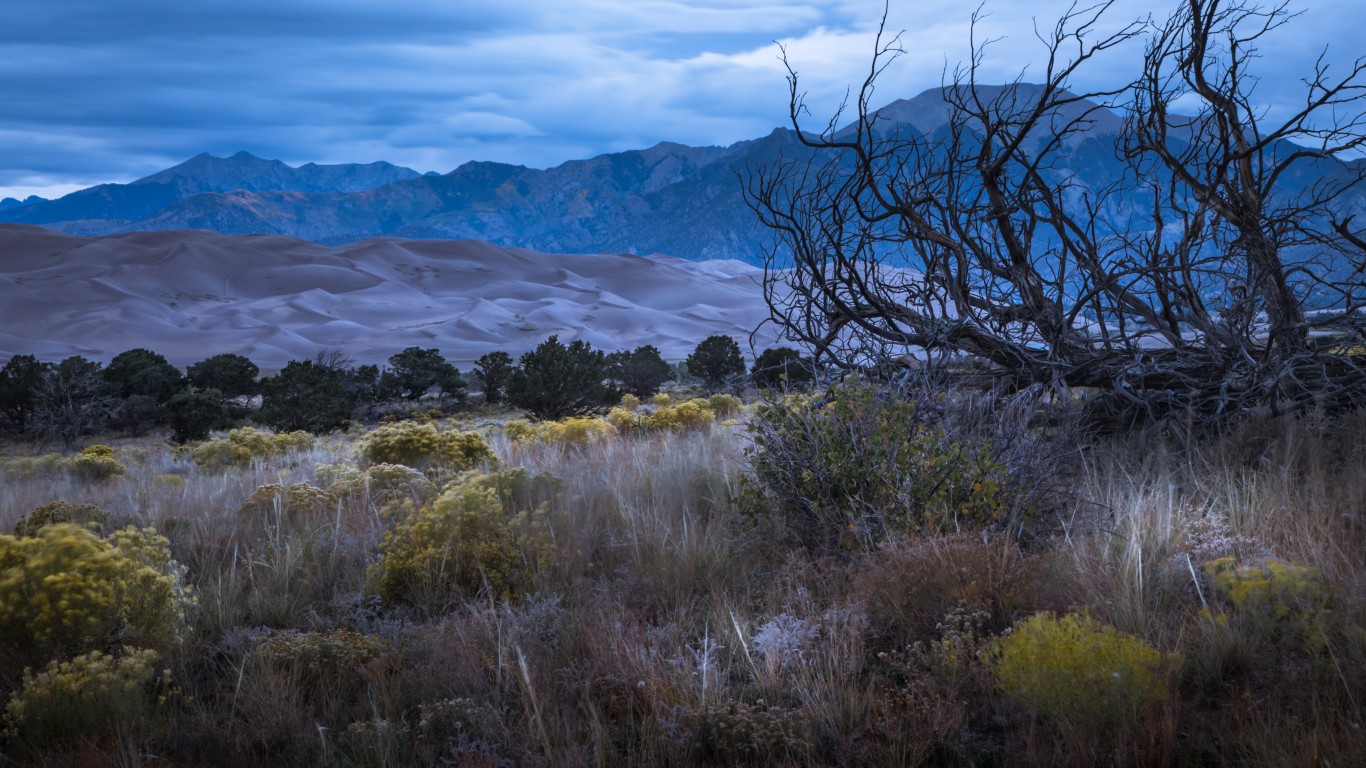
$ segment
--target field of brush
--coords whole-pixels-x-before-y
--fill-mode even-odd
[[[904,497],[852,493],[849,504],[919,504],[912,512],[837,515],[818,503],[798,518],[790,496],[807,479],[826,488],[850,478],[781,464],[771,436],[839,416],[839,407],[797,398],[764,409],[722,401],[635,409],[546,427],[494,412],[449,415],[317,437],[239,430],[207,443],[173,448],[162,435],[97,437],[75,457],[46,455],[27,442],[4,446],[0,536],[0,690],[4,703],[3,763],[45,765],[547,765],[1366,765],[1366,517],[1366,414],[1253,419],[1180,449],[1161,435],[1039,435],[1032,453],[1049,456],[1047,497],[1000,504],[1017,474],[1008,460],[968,479],[964,497],[946,495],[942,483]],[[832,462],[850,462],[885,420],[847,443],[824,431]],[[961,435],[915,460],[967,455]],[[773,407],[804,412],[809,420],[774,425]],[[846,412],[855,421],[871,412],[865,403]]]

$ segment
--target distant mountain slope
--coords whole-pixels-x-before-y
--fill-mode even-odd
[[[474,242],[371,239],[333,248],[282,236],[235,236],[189,231],[142,232],[87,239],[35,226],[0,224],[0,362],[15,354],[35,354],[47,360],[78,354],[104,360],[129,348],[150,347],[182,366],[218,353],[240,353],[269,368],[328,349],[341,349],[363,362],[381,362],[407,346],[436,347],[466,370],[471,360],[497,349],[518,355],[557,333],[562,340],[583,339],[608,352],[652,343],[668,358],[682,359],[705,337],[722,332],[748,347],[747,335],[767,317],[756,268],[730,261],[689,262],[673,258],[624,255],[550,255]]]
[[[609,154],[541,170],[489,162],[470,162],[445,175],[427,175],[377,162],[364,166],[303,166],[297,169],[242,153],[223,159],[203,155],[129,185],[102,185],[61,198],[0,211],[0,220],[39,224],[85,236],[169,229],[205,229],[227,234],[279,234],[334,245],[380,236],[426,239],[482,239],[498,245],[561,253],[662,253],[691,260],[719,258],[759,263],[771,233],[758,227],[742,198],[741,181],[752,167],[784,160],[800,162],[811,155],[790,129],[777,129],[767,136],[722,147],[692,147],[665,142],[648,149]],[[1127,169],[1113,149],[1122,124],[1119,115],[1076,101],[1065,118],[1092,109],[1093,128],[1070,139],[1048,172],[1099,189],[1119,179]],[[948,115],[942,91],[933,89],[911,99],[896,101],[879,110],[885,130],[943,136]],[[1281,180],[1289,192],[1307,188],[1322,174],[1340,172],[1340,165],[1318,170],[1306,164]],[[1107,212],[1121,218],[1133,210],[1141,220],[1147,205],[1135,199],[1121,199]],[[1344,211],[1366,210],[1366,189],[1356,190],[1341,201]],[[986,98],[999,95],[1004,86],[981,86]],[[1013,85],[1026,100],[1036,85]],[[1042,131],[1030,144],[1049,138]]]
[[[204,152],[179,165],[133,182],[129,186],[165,184],[173,185],[182,197],[208,192],[227,192],[236,190],[305,192],[309,193],[356,192],[422,176],[417,171],[385,162],[358,164],[321,165],[310,163],[294,168],[278,160],[265,160],[243,151],[226,158],[217,158]]]
[[[264,160],[243,151],[225,159],[201,154],[181,164],[128,184],[105,184],[72,193],[55,200],[29,203],[7,208],[0,207],[0,220],[49,226],[67,231],[84,231],[97,234],[154,229],[158,227],[139,226],[139,222],[195,196],[241,190],[252,192],[268,191],[316,194],[359,192],[387,184],[422,177],[417,171],[383,162],[365,164],[319,165],[311,163],[295,168],[276,160]]]

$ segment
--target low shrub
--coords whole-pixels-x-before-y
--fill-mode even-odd
[[[739,414],[743,406],[742,400],[738,396],[717,393],[707,398],[705,402],[708,409],[712,411],[718,420],[732,418]]]
[[[170,672],[156,670],[157,654],[151,650],[128,649],[118,655],[110,655],[97,650],[77,656],[69,661],[53,660],[40,674],[25,670],[21,688],[10,697],[5,710],[6,736],[31,751],[49,747],[70,747],[80,743],[97,743],[127,731],[144,722],[163,703],[170,688]]]
[[[185,625],[186,613],[195,600],[184,582],[184,568],[171,559],[169,542],[154,530],[129,527],[104,540],[85,528],[67,522],[44,526],[31,538],[0,536],[0,641],[24,653],[51,656],[128,642],[152,646],[178,640]]]
[[[747,452],[759,488],[796,539],[811,551],[832,552],[867,546],[879,542],[889,531],[933,533],[1006,527],[1029,512],[1028,505],[1012,493],[1011,474],[994,456],[989,443],[945,432],[931,403],[903,399],[901,394],[854,382],[833,391],[827,400],[818,401],[809,395],[788,395],[761,405],[749,426],[753,446]]]
[[[97,506],[90,504],[81,504],[58,500],[38,507],[32,512],[16,521],[14,528],[14,535],[21,538],[35,537],[43,527],[60,523],[71,523],[98,533],[108,521],[108,514]]]
[[[647,418],[647,425],[650,429],[664,431],[685,431],[704,428],[715,420],[716,414],[706,405],[706,401],[691,400],[672,405],[660,405]]]
[[[570,417],[556,421],[543,422],[539,425],[541,441],[549,443],[560,443],[570,445],[585,445],[592,442],[608,439],[615,434],[615,427],[603,419],[587,417]]]
[[[330,492],[306,483],[297,483],[287,486],[273,483],[261,486],[238,508],[239,519],[273,518],[276,514],[288,521],[295,522],[316,519],[333,508],[336,502],[335,496]]]
[[[532,423],[520,420],[507,421],[503,426],[504,433],[512,444],[541,443],[571,445],[584,445],[601,440],[607,439],[616,434],[617,428],[611,421],[593,417],[569,417],[555,421],[544,421]],[[616,412],[622,409],[614,408],[611,412]]]
[[[68,468],[71,474],[79,479],[96,481],[109,479],[126,473],[127,467],[116,458],[114,450],[106,445],[92,445],[85,448],[68,460]]]
[[[503,756],[499,747],[489,736],[501,718],[492,708],[469,699],[457,698],[421,703],[412,717],[399,720],[375,719],[353,723],[335,737],[338,750],[353,765],[373,766],[510,765],[516,762]]]
[[[198,466],[219,468],[249,464],[253,461],[309,449],[313,447],[315,439],[310,433],[302,431],[271,433],[251,427],[242,427],[230,431],[226,438],[213,440],[195,445],[190,450],[192,459]]]
[[[1232,609],[1242,634],[1251,639],[1272,642],[1292,640],[1311,649],[1321,649],[1334,629],[1335,622],[1329,611],[1331,596],[1328,584],[1316,569],[1268,557],[1258,558],[1245,563],[1234,557],[1224,557],[1206,563],[1203,568],[1217,594],[1223,597]]]
[[[1119,631],[1084,615],[1039,613],[1018,623],[996,643],[991,673],[1000,691],[1054,724],[1066,735],[1091,739],[1108,737],[1140,722],[1142,717],[1166,698],[1174,671],[1183,663],[1179,654],[1164,654],[1140,638]]]
[[[806,748],[806,726],[799,712],[759,702],[729,701],[688,715],[687,720],[692,732],[695,756],[706,764],[729,765],[755,765],[801,763],[798,759]]]
[[[623,434],[635,434],[648,429],[649,414],[638,410],[634,407],[630,408],[622,406],[612,408],[604,418],[614,429]]]
[[[535,568],[547,564],[554,548],[527,513],[511,517],[499,497],[497,478],[484,475],[471,475],[449,487],[439,496],[401,521],[385,537],[380,556],[371,573],[377,591],[386,602],[403,603],[436,611],[454,599],[486,593],[500,599],[520,599]]]
[[[434,467],[456,472],[472,469],[484,464],[495,464],[497,459],[482,437],[474,432],[443,432],[432,424],[404,421],[381,426],[361,439],[358,449],[366,464],[399,464],[423,470]]]
[[[49,453],[34,457],[21,457],[5,460],[3,466],[7,475],[13,480],[29,480],[38,478],[55,476],[67,472],[67,459],[58,453]]]
[[[419,471],[411,467],[398,464],[378,463],[362,469],[344,465],[323,465],[318,468],[316,474],[318,480],[335,499],[362,499],[381,505],[395,498],[407,497],[420,502],[425,501],[435,489],[435,484]]]
[[[320,685],[355,677],[359,668],[388,650],[389,644],[381,638],[345,629],[337,629],[323,632],[280,631],[267,634],[257,644],[255,650],[261,660],[278,666],[303,679]]]

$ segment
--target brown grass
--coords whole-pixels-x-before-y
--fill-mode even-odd
[[[510,445],[493,426],[487,438],[505,467],[552,473],[563,482],[542,513],[555,554],[519,597],[502,603],[479,591],[433,613],[380,602],[366,575],[396,514],[383,497],[351,496],[308,516],[265,507],[245,516],[238,511],[262,484],[319,483],[318,465],[354,463],[357,433],[326,438],[309,450],[226,470],[207,470],[152,439],[112,441],[127,474],[97,482],[11,467],[0,487],[0,531],[40,504],[58,499],[99,505],[112,525],[152,525],[169,537],[200,598],[190,635],[163,660],[180,692],[138,729],[81,752],[99,765],[782,765],[1123,764],[1366,765],[1366,554],[1366,415],[1259,420],[1182,453],[1158,441],[1115,440],[1085,450],[1053,537],[1023,542],[1002,531],[894,538],[876,549],[823,560],[777,544],[768,522],[736,509],[746,471],[743,429],[728,427],[564,445]],[[1138,727],[1081,749],[1042,717],[997,692],[990,675],[995,636],[1037,611],[1082,611],[1185,661],[1167,700]],[[1310,565],[1323,599],[1312,615],[1259,613],[1216,589],[1201,566],[1222,556]],[[383,640],[384,652],[357,665],[299,669],[263,661],[256,648],[272,631],[324,632],[350,629]],[[49,765],[71,759],[53,744]]]

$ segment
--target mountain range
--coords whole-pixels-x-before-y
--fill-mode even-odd
[[[104,184],[54,199],[7,200],[0,204],[0,222],[34,224],[85,237],[142,231],[193,229],[229,234],[274,234],[335,246],[375,237],[482,240],[496,245],[556,253],[659,253],[689,260],[734,259],[758,265],[770,239],[742,200],[741,181],[748,169],[780,159],[800,161],[811,153],[790,129],[775,129],[770,135],[721,147],[694,147],[664,142],[647,149],[607,154],[542,170],[494,162],[469,162],[446,174],[424,173],[386,163],[292,166],[240,152],[224,159],[202,154],[176,166],[128,184]],[[1091,130],[1072,138],[1051,171],[1101,188],[1126,171],[1113,149],[1122,119],[1112,111],[1098,110]],[[890,127],[932,135],[945,130],[948,112],[941,90],[933,89],[911,99],[896,101],[878,111]],[[1304,189],[1325,171],[1304,165],[1282,180],[1291,189]],[[1366,189],[1358,188],[1340,201],[1346,211],[1366,211]],[[978,86],[989,98],[1006,86]],[[1084,101],[1068,109],[1089,109]]]

